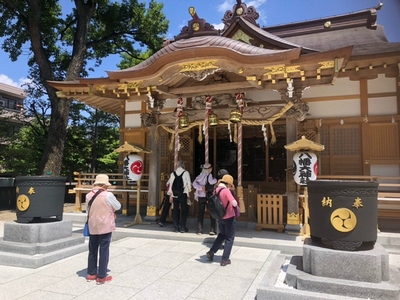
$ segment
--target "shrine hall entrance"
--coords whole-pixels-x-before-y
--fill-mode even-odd
[[[267,146],[260,126],[243,126],[242,153],[242,183],[245,188],[249,184],[256,185],[261,193],[285,193],[286,185],[286,150],[283,145],[286,145],[286,127],[283,123],[282,125],[274,125],[274,131],[276,139],[275,143],[271,145],[272,135],[268,132]],[[209,161],[213,166],[213,173],[215,177],[219,169],[226,169],[237,181],[238,171],[237,159],[238,145],[235,137],[235,130],[232,123],[230,133],[227,125],[219,125],[209,129]],[[194,155],[193,168],[194,172],[193,179],[201,172],[201,167],[205,160],[204,136],[199,142],[199,130],[197,127],[194,131]]]

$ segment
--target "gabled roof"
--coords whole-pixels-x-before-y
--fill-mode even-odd
[[[281,25],[271,26],[267,26],[263,28],[264,31],[277,36],[289,42],[320,51],[327,51],[349,46],[353,46],[353,51],[352,55],[364,55],[389,52],[387,47],[395,51],[400,51],[400,49],[396,43],[389,43],[386,37],[383,26],[377,24],[377,11],[382,8],[382,3],[377,6],[372,8],[341,15],[325,17],[317,19]]]
[[[241,41],[259,47],[263,48],[276,49],[287,49],[302,48],[302,53],[311,53],[316,52],[319,50],[314,50],[297,43],[294,43],[288,40],[279,37],[266,31],[246,20],[244,17],[239,16],[234,19],[234,21],[222,32],[222,36]]]
[[[120,79],[137,76],[148,76],[153,75],[169,65],[179,65],[194,59],[197,61],[207,59],[216,59],[230,61],[226,67],[229,70],[229,65],[235,67],[241,64],[253,64],[261,59],[263,60],[267,59],[270,64],[276,63],[280,61],[287,61],[299,58],[301,49],[293,47],[289,49],[283,49],[273,50],[258,47],[225,37],[217,36],[200,36],[176,41],[168,45],[160,50],[143,62],[135,66],[122,70],[108,71],[109,79]],[[178,74],[180,70],[178,67]]]
[[[272,26],[268,26],[262,27],[265,31],[283,38],[306,35],[329,31],[331,32],[351,28],[358,28],[377,29],[377,10],[381,9],[383,4],[382,3],[375,7],[355,12],[334,16],[323,17],[318,19],[308,20],[304,21]]]
[[[162,101],[169,98],[192,97],[206,94],[211,95],[256,89],[286,90],[290,82],[298,88],[315,85],[333,84],[337,77],[362,78],[376,78],[380,73],[389,76],[397,76],[400,59],[400,43],[388,43],[381,27],[376,24],[376,8],[350,14],[276,26],[260,28],[256,22],[258,14],[253,7],[248,7],[239,0],[232,11],[228,11],[223,18],[225,27],[222,32],[215,30],[209,23],[198,17],[193,7],[190,11],[193,18],[177,37],[176,41],[171,41],[145,61],[133,67],[122,70],[108,71],[108,78],[81,79],[73,82],[49,82],[51,86],[61,91],[63,96],[74,98],[111,113],[120,114],[123,110],[124,100],[135,101],[145,101],[152,97]]]

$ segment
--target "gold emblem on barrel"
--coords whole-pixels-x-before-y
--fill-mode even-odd
[[[350,210],[346,208],[339,208],[332,212],[330,219],[332,225],[337,231],[344,232],[349,232],[353,230],[356,226],[357,222],[357,218],[355,214]]]
[[[27,195],[21,194],[23,195],[19,195],[17,199],[17,207],[19,211],[25,211],[29,208],[30,204],[30,200]]]

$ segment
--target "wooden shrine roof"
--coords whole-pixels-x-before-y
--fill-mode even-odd
[[[400,59],[400,43],[388,43],[382,27],[376,24],[376,12],[380,6],[362,11],[339,16],[327,17],[314,20],[261,28],[257,24],[258,13],[252,7],[248,7],[240,1],[231,10],[226,13],[223,20],[225,27],[222,33],[199,17],[192,7],[190,11],[192,18],[175,39],[166,43],[164,47],[142,63],[127,69],[107,72],[108,78],[90,78],[67,82],[48,82],[58,90],[60,97],[72,97],[92,106],[119,116],[123,111],[124,101],[146,101],[151,97],[161,100],[173,98],[241,92],[253,89],[286,90],[289,82],[293,78],[293,85],[299,88],[316,85],[333,84],[337,77],[362,78],[372,78],[380,73],[389,76],[397,76]]]

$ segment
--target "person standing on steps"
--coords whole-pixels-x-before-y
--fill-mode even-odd
[[[205,211],[208,199],[213,194],[214,190],[214,186],[217,182],[217,179],[214,178],[212,174],[212,165],[206,162],[202,167],[202,171],[196,178],[193,182],[193,186],[196,191],[195,192],[194,196],[198,203],[197,233],[198,234],[203,234],[203,223]],[[211,225],[209,235],[215,235],[216,231],[216,220],[210,216]]]
[[[172,205],[173,203],[173,217],[174,231],[183,233],[189,231],[186,225],[188,215],[189,207],[187,202],[190,191],[192,186],[191,179],[189,172],[185,170],[185,162],[181,160],[177,162],[177,167],[175,171],[171,173],[170,177],[167,183],[168,187],[169,186],[167,194],[170,196],[169,200]]]
[[[219,221],[219,233],[212,246],[210,250],[206,254],[208,260],[213,262],[214,255],[221,247],[223,243],[225,243],[222,256],[222,259],[220,263],[221,266],[225,266],[231,263],[230,256],[235,236],[236,218],[234,207],[237,207],[238,204],[230,189],[234,190],[233,177],[230,175],[224,175],[221,180],[218,181],[218,185],[215,191],[216,193],[220,192],[219,194],[219,198],[226,210],[224,217]]]
[[[111,184],[107,175],[105,174],[98,174],[93,185],[93,189],[86,196],[86,204],[88,217],[89,233],[89,252],[88,257],[87,278],[87,282],[96,280],[97,284],[103,284],[112,280],[112,276],[107,276],[107,270],[109,259],[109,249],[111,241],[112,231],[116,230],[115,217],[115,211],[121,209],[121,205],[112,192],[106,191]]]

